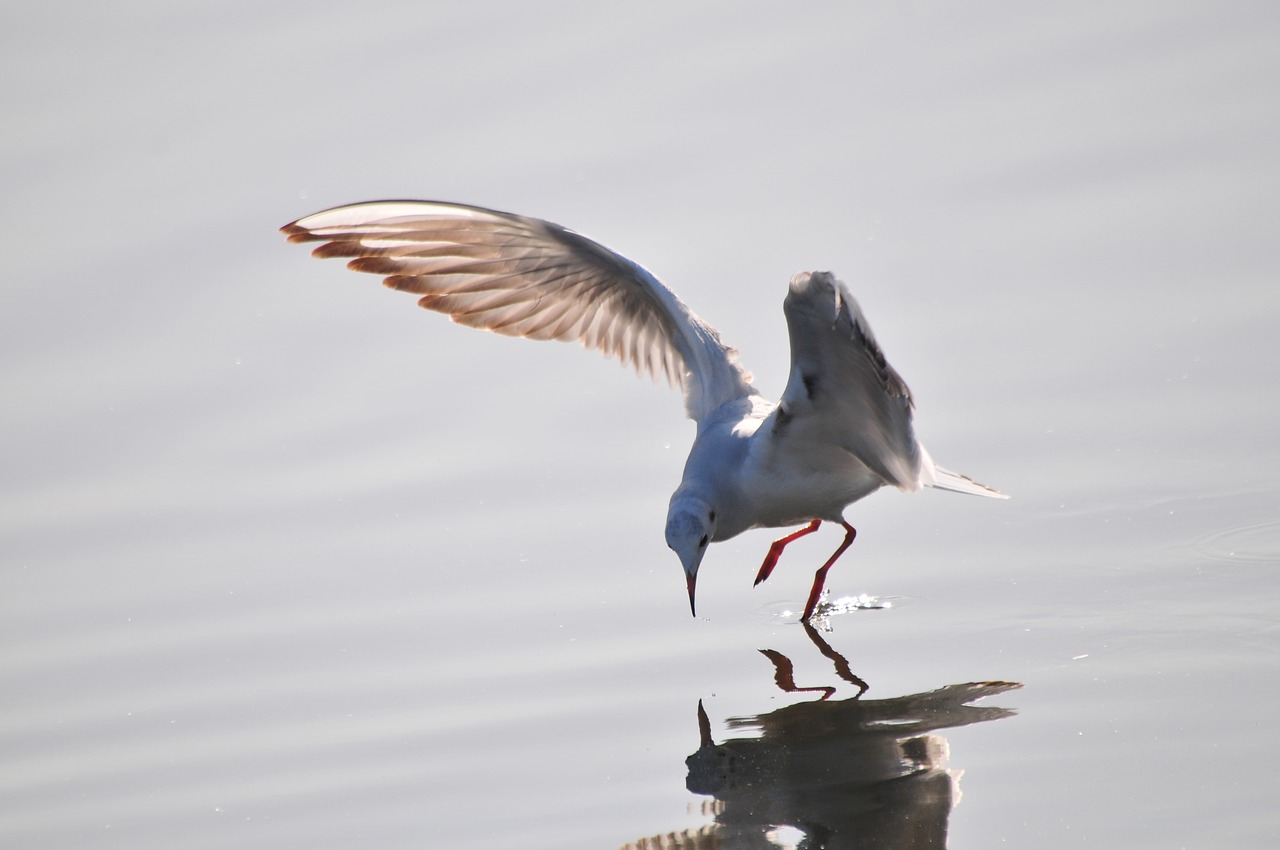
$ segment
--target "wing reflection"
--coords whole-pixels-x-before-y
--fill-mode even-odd
[[[1012,716],[1013,710],[972,705],[975,701],[1022,686],[1016,683],[988,682],[951,685],[932,691],[882,700],[859,699],[866,687],[832,649],[829,653],[841,677],[861,686],[856,697],[832,701],[833,688],[800,688],[791,680],[791,662],[779,653],[763,650],[776,667],[778,685],[788,692],[819,692],[822,697],[759,715],[730,719],[727,727],[753,734],[714,743],[709,720],[699,701],[698,718],[701,746],[687,759],[689,791],[716,798],[710,807],[715,823],[700,829],[650,838],[625,846],[637,850],[662,848],[736,850],[798,846],[807,850],[846,848],[945,848],[950,810],[959,798],[959,771],[950,769],[948,742],[936,731]],[[825,655],[830,648],[815,633],[810,635]]]

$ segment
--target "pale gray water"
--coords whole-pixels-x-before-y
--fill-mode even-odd
[[[949,830],[951,847],[1271,848],[1277,845],[1280,568],[1278,195],[1280,191],[1280,15],[1269,4],[1117,3],[1034,11],[1023,4],[655,4],[437,4],[73,4],[9,9],[0,33],[4,107],[3,467],[0,680],[0,847],[608,848],[701,829],[735,848],[812,837],[830,847],[906,846],[902,823],[919,823],[918,847]],[[813,567],[838,540],[831,530],[794,544],[766,586],[749,586],[771,535],[757,531],[711,549],[693,621],[661,524],[692,433],[673,392],[635,379],[595,354],[469,332],[279,237],[277,226],[329,205],[387,197],[442,198],[542,216],[585,231],[652,268],[741,349],[764,390],[780,393],[788,363],[781,300],[793,271],[830,267],[849,283],[918,401],[919,432],[938,461],[1014,494],[1007,504],[943,494],[879,494],[848,511],[860,537],[829,579],[834,593],[896,596],[894,608],[843,615],[822,638],[871,689],[862,697],[783,610],[802,605]],[[763,648],[793,662],[796,685],[837,687],[830,701],[780,691]],[[1022,684],[965,707],[963,684],[991,680]],[[705,766],[734,753],[747,781],[726,784]],[[715,746],[699,735],[699,699]]]

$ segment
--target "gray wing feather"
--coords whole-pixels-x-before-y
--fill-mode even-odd
[[[741,367],[736,350],[722,343],[716,330],[693,313],[678,297],[644,268],[580,234],[549,222],[472,206],[424,201],[382,201],[339,207],[303,218],[282,228],[292,242],[324,242],[313,251],[316,257],[348,257],[350,269],[384,275],[386,286],[418,295],[420,306],[449,315],[457,323],[506,335],[541,340],[579,341],[657,378],[661,374],[684,390],[687,413],[697,421],[727,401],[753,393],[750,374]]]
[[[887,483],[912,491],[921,487],[922,451],[913,432],[913,401],[907,385],[885,359],[859,306],[844,285],[827,272],[798,273],[792,280],[784,305],[791,346],[791,371],[775,422],[777,440],[837,447],[852,454]]]

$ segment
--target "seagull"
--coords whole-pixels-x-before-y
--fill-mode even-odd
[[[887,485],[911,492],[926,487],[995,498],[1008,498],[1000,492],[936,465],[913,433],[913,395],[886,359],[861,309],[844,284],[824,270],[793,275],[783,305],[792,350],[789,377],[780,401],[769,401],[756,390],[735,349],[647,269],[579,233],[547,221],[469,205],[426,201],[377,201],[342,206],[315,213],[280,228],[292,243],[320,242],[313,256],[348,258],[351,270],[383,275],[386,287],[418,295],[420,307],[446,314],[456,323],[505,335],[538,340],[578,341],[656,378],[664,377],[683,391],[686,412],[698,427],[680,482],[669,503],[664,536],[684,568],[691,613],[696,617],[695,590],[699,568],[710,543],[728,540],[750,529],[802,527],[773,541],[757,573],[755,585],[768,578],[788,544],[829,522],[843,527],[844,540],[816,572],[801,620],[808,623],[817,609],[828,571],[855,539],[856,530],[843,517],[844,508]]]

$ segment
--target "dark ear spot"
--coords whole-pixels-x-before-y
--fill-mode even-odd
[[[716,513],[713,509],[709,514],[709,520],[713,522],[715,521],[716,517]]]

